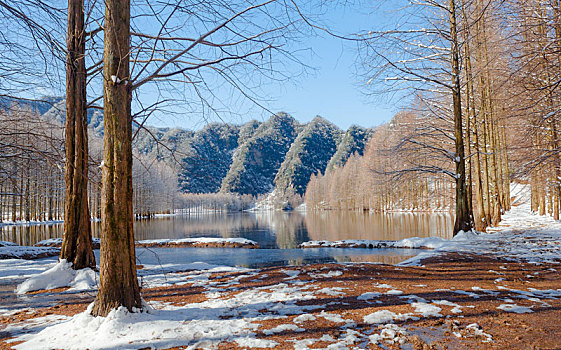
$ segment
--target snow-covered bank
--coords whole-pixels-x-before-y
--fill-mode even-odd
[[[21,220],[17,221],[6,221],[0,222],[0,227],[9,226],[27,226],[46,225],[55,225],[64,223],[64,221],[62,220],[58,220],[36,221],[28,221]]]
[[[462,232],[455,236],[452,240],[448,240],[436,237],[421,238],[417,237],[408,238],[398,241],[366,240],[350,240],[328,241],[311,241],[305,242],[300,245],[303,248],[365,248],[374,249],[393,248],[416,249],[438,249],[453,244],[453,242],[458,243],[470,240],[476,240],[480,238],[480,235],[472,232]]]
[[[20,246],[13,243],[12,242],[0,241],[0,259],[39,259],[53,256],[57,256],[60,252],[60,248],[44,247],[40,247]]]
[[[259,248],[258,242],[243,238],[225,238],[203,237],[198,238],[168,239],[145,240],[137,241],[134,243],[138,247],[168,247],[172,248],[185,247],[208,248],[212,247],[245,248]],[[38,247],[61,247],[62,243],[62,238],[54,238],[41,241],[34,245]],[[92,238],[94,249],[99,249],[101,241],[99,238]]]
[[[276,347],[286,349],[339,349],[372,347],[431,348],[431,342],[454,348],[557,348],[561,343],[561,324],[557,321],[561,302],[561,283],[558,278],[561,255],[561,224],[549,218],[530,214],[527,207],[518,206],[505,216],[501,225],[484,234],[463,233],[451,240],[407,239],[394,243],[405,248],[431,248],[404,265],[341,263],[253,269],[218,266],[203,263],[185,264],[179,262],[146,264],[138,271],[147,303],[146,312],[130,313],[123,309],[115,310],[106,317],[92,317],[85,306],[68,312],[68,302],[21,312],[12,320],[13,310],[0,311],[0,335],[15,337],[8,344],[22,341],[15,349],[147,348],[218,348],[239,349]],[[53,274],[64,276],[67,285],[73,284],[64,264],[52,261],[35,280],[46,281]],[[0,279],[4,270],[16,267],[17,260],[0,260]],[[27,294],[25,298],[40,298],[44,296]],[[41,261],[28,262],[21,264],[41,264]],[[442,258],[422,261],[425,257]],[[425,263],[425,267],[411,266]]]
[[[149,240],[136,241],[136,246],[147,247],[189,247],[206,248],[217,247],[224,248],[222,247],[235,248],[248,248],[255,249],[259,248],[259,244],[257,242],[243,238],[225,238],[203,237],[198,238],[169,239]]]
[[[39,247],[61,247],[63,242],[63,238],[50,238],[52,239],[48,239],[37,242],[34,246]],[[101,242],[100,238],[92,238],[93,249],[99,249],[100,247]]]

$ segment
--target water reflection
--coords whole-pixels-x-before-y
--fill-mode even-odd
[[[258,242],[262,248],[271,248],[290,249],[297,248],[300,243],[310,240],[369,239],[378,240],[398,240],[414,236],[451,238],[453,226],[453,215],[438,213],[407,213],[389,214],[333,211],[331,212],[312,212],[305,214],[293,212],[239,213],[226,214],[220,213],[159,218],[135,222],[135,236],[137,240],[168,238],[204,237],[222,237],[226,238],[239,237],[251,239]],[[41,240],[63,236],[63,224],[51,224],[49,225],[15,226],[5,226],[1,228],[0,240],[10,241],[22,245],[32,245]],[[100,227],[99,223],[92,223],[93,235],[98,238]]]

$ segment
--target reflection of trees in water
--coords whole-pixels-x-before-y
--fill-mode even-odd
[[[399,240],[413,236],[424,237],[436,237],[451,238],[453,226],[453,216],[447,213],[370,213],[343,211],[309,211],[306,216],[305,220],[310,239],[317,240],[365,239],[376,240]]]
[[[257,220],[261,226],[269,227],[275,234],[277,247],[283,249],[290,249],[297,248],[301,243],[309,240],[304,216],[297,212],[287,212],[272,211],[268,212],[264,212],[256,213]]]
[[[366,239],[397,240],[413,236],[436,236],[450,238],[453,225],[453,217],[448,214],[422,214],[418,213],[382,214],[365,214],[361,212],[337,211],[324,211],[320,212],[310,211],[305,215],[295,212],[236,213],[232,214],[220,213],[158,218],[134,222],[135,236],[136,240],[151,239],[195,237],[203,236],[228,238],[235,237],[243,237],[257,241],[264,247],[277,247],[283,249],[297,248],[302,241],[314,240]],[[49,225],[19,226],[6,226],[1,229],[0,240],[10,241],[22,245],[32,245],[41,240],[62,237],[63,231],[62,224]],[[99,237],[99,222],[93,222],[92,229],[94,237]]]
[[[5,226],[1,228],[0,240],[12,242],[19,245],[30,246],[42,240],[62,237],[63,231],[63,224],[52,224],[50,225],[29,225]]]
[[[135,223],[135,236],[136,240],[166,238],[178,238],[204,236],[225,238],[240,237],[246,233],[260,231],[258,225],[257,221],[252,214],[237,214],[214,213],[210,214],[193,215],[164,218],[143,221]]]

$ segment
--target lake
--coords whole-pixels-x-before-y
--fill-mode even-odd
[[[157,254],[172,262],[178,258],[184,262],[203,261],[209,263],[254,267],[281,264],[297,264],[313,262],[350,261],[365,261],[389,263],[397,263],[418,252],[405,249],[385,249],[381,250],[361,249],[297,249],[300,243],[311,240],[367,239],[374,240],[399,240],[411,237],[434,237],[451,238],[453,226],[453,215],[446,213],[374,213],[335,211],[301,213],[297,212],[221,213],[209,213],[197,215],[162,217],[134,222],[135,238],[139,240],[170,238],[203,237],[217,237],[228,238],[241,237],[257,241],[262,249],[234,249],[190,248],[167,250],[159,249]],[[63,225],[59,223],[49,225],[5,226],[1,228],[0,240],[10,241],[22,245],[32,245],[44,239],[62,237]],[[99,238],[99,223],[92,223],[94,236]],[[142,255],[149,256],[149,252],[139,251],[139,259]]]

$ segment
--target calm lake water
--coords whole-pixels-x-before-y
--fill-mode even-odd
[[[158,250],[159,257],[174,263],[178,258],[183,262],[203,261],[209,263],[224,264],[253,267],[280,264],[296,264],[312,262],[347,261],[375,261],[387,263],[396,263],[418,253],[410,250],[398,249],[372,250],[368,249],[297,249],[300,243],[311,240],[369,239],[376,240],[399,240],[410,237],[434,237],[451,238],[453,226],[453,215],[446,213],[403,213],[389,214],[334,211],[330,212],[310,212],[306,214],[295,212],[237,213],[213,213],[197,215],[166,217],[135,222],[135,238],[139,240],[169,238],[204,237],[221,237],[226,238],[241,237],[257,241],[263,249],[256,250],[240,249],[206,249],[188,248],[188,255],[181,249],[164,249]],[[44,239],[61,237],[63,230],[62,223],[53,225],[5,226],[1,228],[0,240],[10,241],[22,245],[32,245]],[[93,223],[94,236],[99,238],[99,223]],[[150,256],[149,252],[139,250],[139,257]]]

